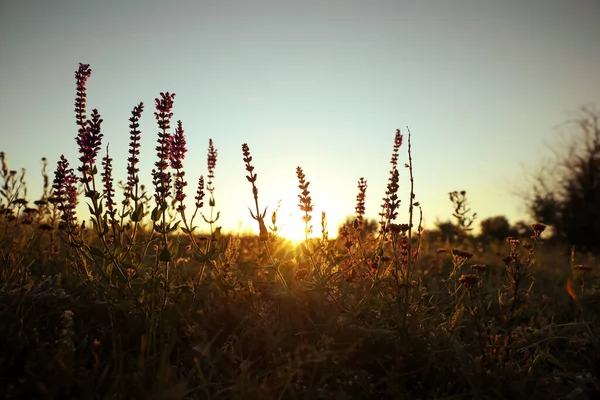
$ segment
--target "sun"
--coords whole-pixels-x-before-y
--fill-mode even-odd
[[[303,219],[304,212],[299,209],[296,193],[280,200],[277,212],[276,224],[278,236],[286,239],[295,244],[302,242],[306,239],[306,224]],[[335,206],[326,202],[322,199],[318,199],[320,206],[315,206],[311,215],[312,217],[308,224],[312,229],[307,238],[322,238],[322,211],[326,212],[326,230],[328,234],[328,238],[332,239],[337,236],[337,230],[341,220],[340,216],[335,214]],[[270,216],[267,222],[271,225]]]

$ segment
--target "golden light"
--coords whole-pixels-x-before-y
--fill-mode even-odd
[[[298,243],[306,239],[305,231],[306,229],[306,224],[302,218],[305,213],[298,208],[298,198],[296,192],[281,199],[277,213],[276,225],[278,229],[278,236],[289,240],[294,243]],[[319,198],[318,203],[313,206],[312,218],[309,222],[309,226],[312,226],[312,231],[308,234],[308,238],[320,238],[323,236],[322,231],[322,211],[326,211],[326,230],[330,239],[334,239],[337,235],[338,226],[344,220],[345,214],[340,215],[333,200],[326,203],[326,199]],[[267,214],[267,218],[268,225],[272,226],[271,215],[272,217],[272,211]],[[317,201],[313,199],[313,204]]]

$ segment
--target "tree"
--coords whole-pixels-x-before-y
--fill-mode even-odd
[[[504,240],[510,236],[517,237],[518,233],[516,229],[512,227],[506,217],[502,216],[495,216],[497,217],[492,217],[482,220],[480,224],[481,228],[480,238],[487,239],[491,239]]]
[[[579,116],[574,120],[568,122],[566,126],[573,126],[577,128],[576,135],[566,139],[565,151],[554,151],[557,159],[550,170],[542,169],[534,178],[534,184],[530,195],[527,199],[527,207],[532,217],[537,221],[554,226],[556,234],[571,245],[575,245],[587,250],[596,252],[600,251],[600,135],[599,112],[583,107]]]

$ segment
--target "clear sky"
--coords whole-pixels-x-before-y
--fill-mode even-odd
[[[354,211],[357,179],[368,179],[367,214],[376,217],[385,191],[395,128],[410,127],[413,136],[416,194],[423,207],[426,227],[451,216],[447,192],[464,189],[481,218],[505,214],[512,223],[526,215],[516,191],[525,188],[524,168],[538,165],[549,152],[546,146],[556,136],[555,127],[574,115],[581,105],[600,104],[600,2],[592,0],[486,1],[479,0],[407,1],[306,0],[302,1],[166,1],[119,0],[85,1],[7,0],[0,2],[0,150],[7,152],[10,169],[28,168],[29,198],[35,199],[41,188],[40,159],[45,155],[53,167],[62,153],[77,167],[76,129],[74,114],[75,72],[79,62],[90,63],[93,72],[88,84],[88,110],[97,107],[103,118],[105,141],[111,143],[116,179],[124,179],[128,144],[128,120],[132,108],[143,100],[141,164],[142,181],[150,184],[157,128],[154,116],[154,99],[162,91],[175,92],[174,121],[182,119],[189,150],[185,163],[191,198],[199,174],[206,174],[206,148],[212,137],[219,152],[215,179],[217,207],[225,230],[255,225],[246,208],[254,203],[241,156],[241,143],[249,143],[258,176],[259,202],[272,210],[282,198],[284,214],[296,209],[298,188],[294,169],[301,165],[309,181],[316,212],[314,218],[316,232],[321,210],[328,211],[332,233],[339,222]],[[408,178],[403,168],[400,182],[403,199],[407,199]],[[400,162],[407,160],[403,147]]]

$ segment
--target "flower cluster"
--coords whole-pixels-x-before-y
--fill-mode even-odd
[[[139,154],[140,140],[141,138],[139,129],[139,120],[143,111],[144,104],[141,101],[138,106],[134,107],[131,113],[129,129],[130,127],[130,140],[128,153],[129,153],[127,168],[127,182],[125,188],[125,197],[124,202],[127,203],[133,194],[134,188],[138,183],[139,181],[137,164],[139,163]]]
[[[262,213],[260,213],[260,209],[258,203],[258,190],[256,186],[257,174],[254,173],[254,168],[251,164],[252,158],[249,147],[245,142],[242,146],[243,160],[245,164],[245,169],[250,174],[246,176],[247,180],[251,183],[252,187],[252,191],[255,202],[256,211],[256,215],[251,211],[250,211],[252,218],[256,220],[259,224],[259,237],[261,241],[266,242],[269,237],[268,232],[266,226],[264,222],[264,218],[266,214],[266,210]]]
[[[77,191],[76,184],[78,180],[64,155],[61,155],[60,159],[57,164],[57,168],[55,172],[55,178],[53,182],[53,195],[50,201],[56,204],[57,208],[61,213],[62,224],[69,229],[74,229],[77,225],[77,221],[75,211],[77,203]]]
[[[359,193],[357,194],[355,211],[356,215],[356,219],[359,225],[362,225],[364,219],[365,209],[365,202],[367,185],[367,181],[362,176],[358,182],[358,187]]]
[[[103,134],[101,132],[101,123],[103,122],[97,109],[93,109],[91,119],[86,121],[84,130],[75,138],[79,147],[80,156],[79,159],[82,164],[78,169],[82,174],[81,181],[83,183],[89,183],[92,179],[92,169],[101,146]]]
[[[162,205],[170,195],[171,175],[167,170],[169,165],[172,139],[171,135],[167,131],[170,127],[170,120],[173,115],[172,110],[175,94],[166,93],[160,92],[160,98],[155,98],[155,106],[157,111],[154,113],[160,130],[158,133],[158,145],[156,148],[158,160],[154,163],[156,168],[152,170],[153,183],[155,190],[155,199],[157,203]]]
[[[204,188],[204,176],[200,175],[198,182],[197,190],[195,198],[194,198],[196,202],[195,201],[196,210],[200,209],[203,207],[204,203],[203,204],[203,199],[205,195]]]
[[[399,174],[397,166],[399,149],[403,141],[403,136],[399,130],[396,130],[394,142],[393,153],[391,159],[392,168],[390,172],[390,179],[389,177],[387,188],[382,206],[383,211],[380,214],[381,218],[380,222],[381,228],[381,232],[385,232],[388,224],[396,219],[398,214],[397,210],[400,204],[400,200],[397,193],[399,189]]]
[[[115,194],[113,185],[112,168],[112,159],[109,155],[108,145],[106,151],[106,155],[102,161],[103,171],[101,175],[103,184],[103,193],[105,198],[105,202],[107,213],[110,217],[114,224],[115,213],[116,213],[114,197]]]
[[[177,206],[177,211],[180,212],[184,211],[185,207],[183,203],[185,196],[184,189],[187,184],[184,178],[186,173],[183,169],[183,160],[187,151],[186,146],[186,141],[181,121],[177,121],[177,127],[174,134],[171,138],[171,147],[170,156],[171,168],[175,169],[175,200],[179,203]]]
[[[313,211],[312,200],[310,196],[310,192],[308,189],[310,182],[305,181],[305,175],[303,172],[302,168],[298,166],[296,172],[299,182],[299,187],[301,191],[301,195],[298,195],[299,201],[299,209],[305,213],[302,217],[303,223],[304,221],[306,225],[305,232],[306,237],[312,230],[312,226],[309,226],[309,223],[313,217],[309,214]]]
[[[215,177],[214,171],[216,166],[218,153],[214,146],[212,138],[209,140],[209,144],[207,156],[207,167],[208,171],[207,180],[208,178],[207,185],[207,190],[210,194],[209,205],[213,208],[215,205],[213,180]]]
[[[75,73],[76,83],[76,94],[75,105],[76,121],[79,128],[79,134],[81,135],[85,131],[86,111],[86,96],[87,98],[86,89],[86,83],[91,75],[91,70],[89,64],[80,63],[78,69]]]

